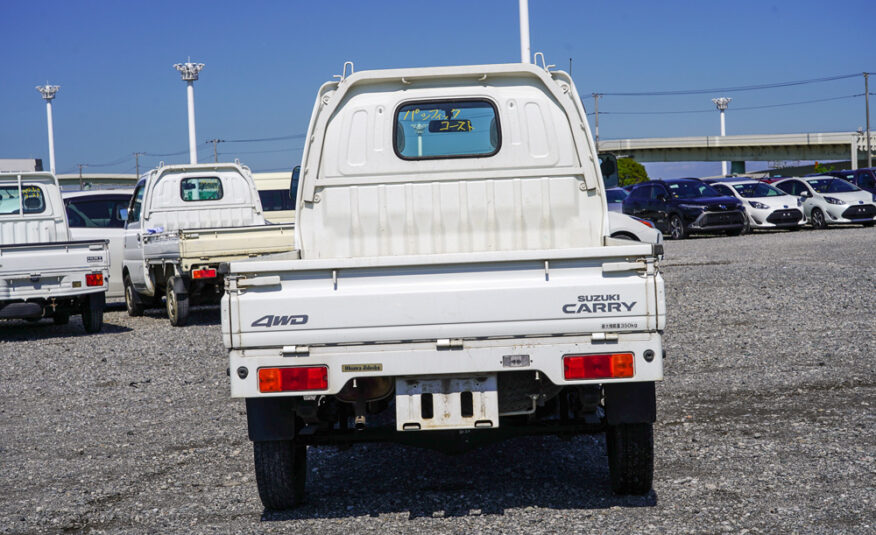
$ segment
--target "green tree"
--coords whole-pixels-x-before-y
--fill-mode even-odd
[[[621,187],[648,181],[649,177],[644,166],[631,158],[618,158],[618,168],[619,184]]]

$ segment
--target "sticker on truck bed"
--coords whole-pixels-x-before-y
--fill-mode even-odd
[[[562,309],[564,313],[571,314],[626,312],[631,312],[633,307],[638,303],[634,301],[629,302],[621,300],[620,294],[596,294],[594,295],[581,295],[577,297],[577,303],[572,303],[563,305]]]
[[[281,326],[289,326],[302,325],[308,323],[308,315],[265,315],[255,321],[250,325],[253,327],[262,327],[271,328]]]

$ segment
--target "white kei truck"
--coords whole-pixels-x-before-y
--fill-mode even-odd
[[[605,433],[612,490],[622,494],[648,494],[653,478],[653,423],[656,417],[655,382],[663,378],[664,285],[657,263],[663,245],[610,238],[604,185],[583,106],[569,74],[527,64],[509,64],[365,71],[341,77],[320,87],[309,125],[298,187],[295,252],[227,264],[226,295],[222,301],[222,336],[229,351],[231,396],[245,399],[259,495],[267,510],[288,509],[304,499],[307,447],[386,441],[453,451],[518,435]]]
[[[0,319],[23,319],[36,322],[44,318],[52,318],[56,325],[67,324],[71,315],[81,315],[83,326],[86,332],[93,333],[101,330],[109,273],[110,258],[107,240],[71,240],[64,206],[56,176],[47,172],[29,172],[25,173],[0,173]]]
[[[131,316],[140,316],[148,307],[160,307],[163,296],[171,325],[184,326],[188,319],[190,304],[218,304],[223,294],[224,278],[218,269],[220,264],[231,260],[249,258],[262,254],[283,252],[293,249],[293,224],[269,225],[263,217],[262,208],[252,175],[248,168],[236,163],[225,163],[181,165],[161,165],[139,180],[132,196],[125,226],[123,275],[127,313]]]

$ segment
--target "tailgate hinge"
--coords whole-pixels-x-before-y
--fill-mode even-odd
[[[438,350],[458,350],[463,349],[463,341],[460,339],[436,339],[436,346]]]
[[[282,350],[282,354],[284,357],[293,356],[309,356],[309,346],[305,345],[294,345],[292,346],[283,346]]]
[[[618,333],[594,332],[591,336],[591,341],[595,343],[598,342],[616,342],[620,339]]]

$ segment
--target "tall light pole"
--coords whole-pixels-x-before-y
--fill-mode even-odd
[[[200,71],[205,65],[202,63],[194,63],[188,61],[185,63],[179,64],[175,64],[174,68],[180,72],[182,80],[186,82],[187,88],[188,116],[189,143],[190,155],[190,164],[197,164],[197,150],[195,128],[194,96],[193,85],[194,81],[198,80]]]
[[[529,30],[529,21],[528,0],[519,0],[520,43],[521,49],[521,63],[531,63],[530,39]]]
[[[872,157],[870,135],[870,124],[869,101],[869,84],[868,80],[869,76],[869,72],[864,72],[865,92],[866,126],[866,130],[867,140],[866,144],[867,154],[867,166],[872,168]]]
[[[49,85],[48,83],[44,86],[37,86],[36,89],[41,93],[42,98],[46,100],[46,107],[48,130],[49,156],[51,173],[55,174],[55,161],[54,142],[53,125],[52,102],[60,86],[56,85]]]
[[[725,112],[732,98],[721,97],[712,99],[712,101],[720,112],[720,125],[721,137],[725,137]],[[722,160],[722,175],[727,176],[727,162]]]

